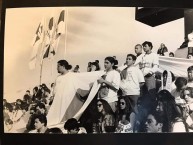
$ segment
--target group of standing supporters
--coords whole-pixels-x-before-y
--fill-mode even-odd
[[[101,85],[94,98],[83,113],[79,120],[72,118],[68,118],[63,127],[63,129],[68,130],[64,133],[74,134],[91,133],[127,133],[150,132],[189,132],[193,127],[193,66],[190,66],[187,70],[188,80],[182,77],[175,78],[174,74],[170,70],[165,70],[162,74],[158,73],[159,63],[159,59],[158,55],[152,52],[153,46],[151,42],[145,41],[142,45],[138,44],[135,47],[136,56],[132,54],[128,54],[126,57],[126,61],[124,65],[118,68],[118,62],[115,56],[109,56],[104,59],[104,67],[105,69],[103,75],[96,82]],[[29,119],[25,131],[31,133],[63,133],[59,128],[47,128],[47,112],[40,98],[40,103],[36,103],[34,112]],[[62,95],[64,88],[64,86],[68,87],[68,83],[62,80],[67,80],[71,74],[69,70],[73,67],[65,60],[60,60],[58,63],[57,68],[59,75],[56,80],[53,91],[54,96],[52,97],[50,105],[53,103],[57,104],[56,100],[59,101],[58,104],[63,104],[62,101],[66,101],[69,99]],[[99,60],[97,60],[88,64],[87,72],[100,70]],[[53,112],[59,116],[61,112]],[[27,128],[30,124],[31,126],[30,130]],[[143,48],[144,53],[141,52]]]

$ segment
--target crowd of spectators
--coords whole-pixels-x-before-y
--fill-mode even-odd
[[[109,56],[104,59],[105,74],[98,79],[97,81],[101,86],[95,97],[83,113],[79,120],[70,117],[64,124],[62,129],[57,127],[49,128],[47,126],[47,120],[46,116],[55,97],[52,94],[55,84],[51,84],[50,88],[43,84],[33,88],[33,94],[28,89],[22,99],[17,99],[15,103],[10,103],[5,99],[3,100],[4,126],[4,132],[14,132],[20,124],[25,124],[23,132],[28,133],[66,133],[73,134],[96,133],[127,133],[150,132],[191,132],[193,129],[193,66],[187,67],[187,73],[188,79],[181,77],[176,78],[170,70],[166,70],[162,73],[158,73],[159,61],[158,55],[152,52],[153,46],[151,42],[146,41],[142,44],[136,44],[135,49],[136,55],[132,54],[127,54],[123,69],[118,68],[118,60],[116,60],[116,56]],[[88,72],[101,70],[98,59],[93,62],[89,62],[87,69]],[[158,54],[163,55],[168,51],[165,45],[161,44]],[[77,64],[76,68],[76,73],[79,68]],[[61,67],[66,67],[61,65]]]

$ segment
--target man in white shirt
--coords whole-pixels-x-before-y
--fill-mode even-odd
[[[152,54],[152,50],[153,46],[151,42],[146,41],[142,44],[145,54],[141,54],[137,59],[134,65],[139,65],[142,72],[145,78],[145,85],[147,89],[150,94],[152,100],[154,101],[155,99],[156,87],[155,72],[157,72],[159,65],[159,59],[157,54],[153,53]]]
[[[192,87],[193,89],[193,66],[189,66],[191,67],[188,67],[187,71],[188,77],[188,81],[187,85],[188,87]]]
[[[145,82],[144,77],[142,72],[139,68],[134,66],[134,64],[136,60],[136,56],[135,56],[132,54],[128,54],[126,59],[126,63],[127,67],[121,72],[121,77],[120,88],[122,91],[122,96],[127,96],[126,98],[130,99],[128,100],[131,104],[132,109],[134,109],[133,111],[137,112],[137,101],[140,95],[140,89],[141,87],[144,83]]]

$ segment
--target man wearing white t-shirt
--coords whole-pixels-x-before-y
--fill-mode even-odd
[[[187,71],[188,75],[188,81],[187,85],[188,87],[192,87],[193,89],[193,66],[189,66],[191,67],[188,67]]]
[[[141,66],[140,68],[145,78],[145,85],[149,93],[150,93],[151,99],[155,100],[156,87],[155,74],[155,73],[158,69],[159,63],[159,59],[157,54],[153,53],[152,54],[152,50],[153,46],[151,42],[146,41],[142,44],[145,54],[141,54],[137,59],[134,65],[138,65]]]
[[[134,64],[136,60],[136,56],[135,56],[132,54],[128,54],[126,59],[126,63],[127,67],[121,72],[121,77],[120,88],[122,91],[122,96],[127,96],[131,104],[132,110],[133,108],[136,113],[137,109],[137,106],[136,106],[138,98],[139,98],[140,94],[140,89],[142,85],[143,85],[145,81],[144,82],[144,77],[142,72],[139,68],[134,66]]]

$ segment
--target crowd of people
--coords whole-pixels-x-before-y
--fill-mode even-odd
[[[74,118],[68,118],[64,124],[62,129],[57,127],[51,128],[47,128],[47,118],[46,116],[49,111],[49,108],[56,97],[54,88],[58,85],[58,81],[50,86],[50,88],[43,84],[38,87],[34,87],[32,95],[28,89],[22,100],[17,99],[15,103],[8,103],[5,98],[3,101],[4,115],[4,132],[14,132],[19,123],[25,124],[23,132],[28,133],[67,133],[71,134],[94,133],[128,133],[149,132],[153,133],[164,132],[189,132],[193,131],[193,66],[187,67],[187,73],[188,79],[181,77],[176,78],[170,70],[166,70],[162,73],[158,72],[159,64],[159,59],[158,55],[152,52],[153,46],[151,42],[145,41],[142,45],[138,43],[135,47],[135,51],[136,55],[132,54],[127,54],[125,63],[122,67],[118,67],[118,60],[116,60],[116,56],[109,56],[104,59],[104,74],[97,80],[96,80],[100,87],[94,98],[78,120]],[[61,76],[68,74],[72,66],[65,60],[59,60],[57,69]],[[87,72],[102,70],[97,59],[96,61],[88,63]],[[161,46],[165,52],[167,48],[165,46]],[[157,50],[161,53],[162,53],[162,50]]]

